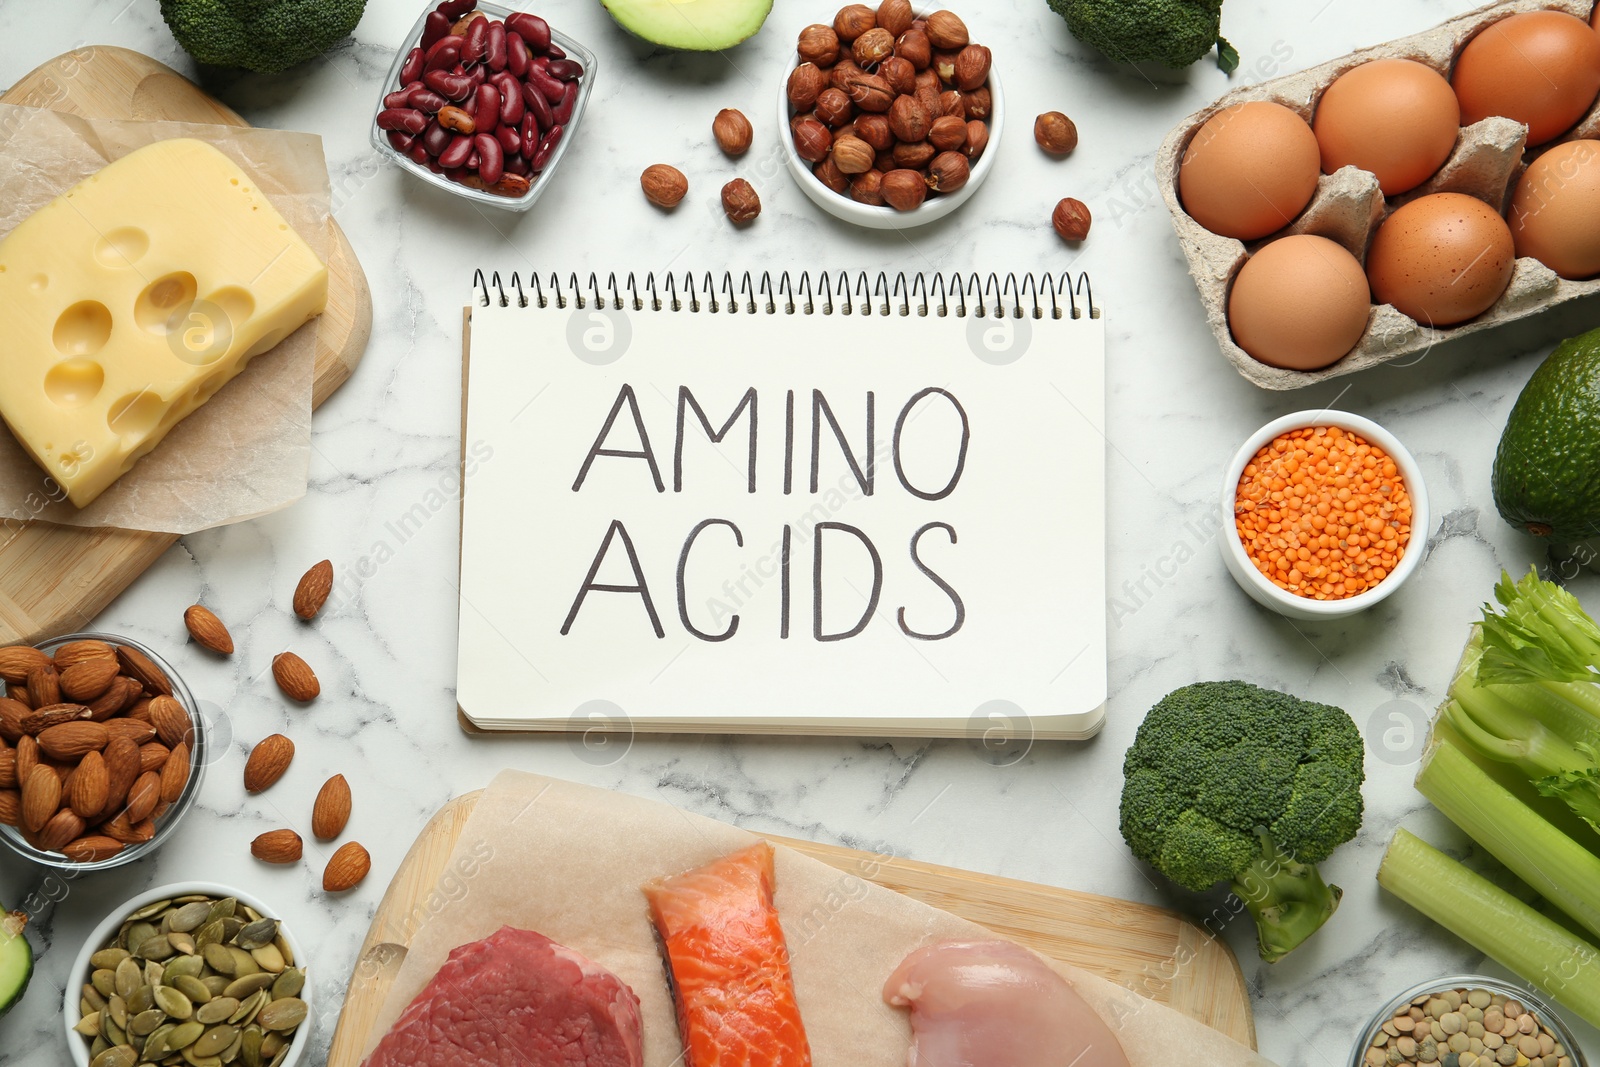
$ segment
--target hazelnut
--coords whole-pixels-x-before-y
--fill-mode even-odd
[[[656,164],[647,168],[641,175],[641,186],[646,197],[650,202],[660,207],[669,209],[676,206],[685,197],[688,188],[687,179],[683,173],[670,165]]]
[[[793,134],[796,150],[800,157],[810,163],[817,163],[827,156],[832,144],[832,135],[828,128],[814,118],[807,118],[794,125]]]
[[[797,111],[809,110],[814,106],[820,93],[828,84],[827,76],[814,63],[804,62],[795,67],[789,77],[787,85],[787,95],[790,105]]]
[[[894,153],[890,151],[878,151],[874,161],[874,169],[884,173],[901,168],[895,160]]]
[[[857,137],[837,138],[833,143],[831,158],[839,170],[846,175],[860,174],[872,169],[876,151],[869,144]]]
[[[822,184],[836,194],[845,195],[849,190],[851,183],[850,178],[838,169],[831,155],[815,166],[813,173]]]
[[[966,142],[962,150],[969,159],[975,161],[982,155],[987,146],[989,139],[989,130],[987,124],[980,120],[968,120],[966,124],[967,133]]]
[[[965,100],[961,92],[954,89],[943,91],[939,96],[939,106],[937,114],[947,116],[960,116],[964,118],[966,106]]]
[[[932,46],[937,49],[958,50],[967,46],[969,42],[968,29],[961,18],[949,10],[940,10],[932,13],[926,17],[926,33]]]
[[[907,169],[895,169],[884,175],[881,186],[881,194],[886,204],[896,210],[904,212],[913,211],[924,203],[928,190],[922,175],[915,170]]]
[[[970,165],[966,157],[957,151],[944,151],[935,156],[928,165],[928,173],[925,181],[930,191],[942,193],[952,193],[966,185],[970,177]]]
[[[830,86],[819,94],[815,111],[818,120],[829,126],[837,127],[848,122],[854,115],[855,109],[846,93],[839,89]]]
[[[837,14],[834,21],[834,28],[841,41],[852,42],[867,31],[876,27],[876,16],[874,11],[864,4],[851,4],[841,9]]]
[[[731,222],[738,224],[748,223],[759,215],[761,208],[760,200],[754,188],[745,179],[736,178],[725,185],[722,190],[721,197],[724,210]]]
[[[990,49],[983,45],[968,44],[957,56],[954,67],[954,84],[961,90],[975,90],[987,81],[992,63],[992,54]]]
[[[892,35],[899,36],[909,28],[915,17],[910,0],[884,0],[879,6],[876,15],[877,25],[888,30]]]
[[[949,115],[944,115],[935,119],[930,128],[928,140],[939,151],[959,150],[966,144],[968,135],[967,120],[961,117]]]
[[[722,109],[715,118],[713,125],[713,134],[723,152],[731,156],[739,156],[748,151],[751,146],[753,138],[753,128],[746,116],[736,109]]]
[[[889,84],[892,91],[898,94],[909,94],[915,91],[916,70],[909,61],[897,56],[891,56],[880,62],[877,73],[881,77]]]
[[[1073,151],[1078,143],[1078,134],[1075,124],[1064,113],[1053,111],[1039,115],[1036,119],[1034,130],[1035,140],[1044,151],[1053,155],[1065,155]]]
[[[877,150],[882,151],[892,148],[894,141],[894,135],[887,116],[879,114],[866,114],[858,117],[855,122],[856,135]]]
[[[880,27],[876,27],[867,31],[855,39],[852,46],[852,56],[860,66],[867,67],[880,62],[892,54],[895,42],[894,36],[887,30]]]
[[[969,119],[986,119],[990,117],[992,110],[992,97],[990,89],[985,86],[964,94],[966,109],[966,114]]]
[[[919,87],[913,95],[917,101],[921,104],[931,118],[939,117],[942,113],[941,98],[940,93],[935,89]]]
[[[936,71],[929,68],[918,71],[915,81],[915,90],[930,90],[936,95],[941,91],[942,87]]]
[[[857,136],[856,127],[854,122],[847,122],[836,128],[833,132],[834,139],[837,140],[842,137],[849,136]]]
[[[797,50],[802,60],[823,67],[832,65],[839,57],[840,42],[838,36],[832,27],[814,23],[802,30],[799,37]]]
[[[884,172],[874,169],[857,176],[849,185],[849,196],[858,202],[873,206],[884,206],[882,191]]]
[[[947,51],[935,50],[932,55],[931,69],[935,72],[941,83],[948,86],[953,86],[955,81],[955,64],[960,51]]]
[[[1092,221],[1089,210],[1085,204],[1075,198],[1064,198],[1056,205],[1052,217],[1052,224],[1057,233],[1066,241],[1075,242],[1084,240],[1088,235]]]
[[[895,54],[907,60],[919,71],[926,69],[931,61],[931,46],[924,32],[916,29],[908,29],[897,38]]]
[[[928,165],[937,153],[931,144],[924,141],[915,143],[897,143],[891,152],[897,169],[919,170]]]
[[[853,58],[847,56],[839,61],[827,74],[830,85],[848,93],[850,81],[855,77],[863,73],[860,67],[854,62]]]
[[[929,132],[933,117],[922,104],[913,96],[900,96],[895,98],[888,112],[889,124],[896,138],[902,142],[915,143],[925,140]]]
[[[863,111],[881,113],[889,110],[896,97],[885,80],[875,75],[860,73],[851,78],[845,89],[852,102]]]

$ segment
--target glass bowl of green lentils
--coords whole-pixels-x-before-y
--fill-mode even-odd
[[[1525,988],[1486,975],[1455,975],[1436,979],[1405,990],[1381,1008],[1364,1029],[1350,1057],[1350,1067],[1586,1067],[1587,1062],[1570,1031],[1545,999]]]

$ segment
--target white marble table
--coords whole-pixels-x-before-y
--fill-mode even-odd
[[[916,858],[1208,912],[1221,899],[1181,894],[1132,862],[1116,828],[1121,757],[1146,707],[1170,689],[1197,679],[1240,677],[1346,707],[1369,735],[1366,829],[1323,867],[1347,892],[1333,924],[1282,964],[1259,964],[1247,923],[1225,930],[1251,982],[1261,1050],[1284,1065],[1342,1065],[1360,1022],[1393,990],[1442,973],[1484,968],[1482,957],[1380,892],[1372,877],[1387,839],[1400,823],[1456,850],[1465,844],[1413,791],[1414,755],[1382,746],[1394,714],[1420,719],[1439,700],[1469,623],[1502,566],[1523,570],[1538,552],[1497,518],[1487,476],[1499,426],[1542,352],[1422,361],[1287,395],[1264,394],[1237,377],[1214,348],[1150,171],[1155,147],[1167,128],[1231,84],[1209,63],[1152,79],[1112,67],[1073,40],[1042,0],[968,3],[969,21],[1004,69],[1011,116],[997,176],[954,218],[919,231],[873,235],[823,217],[760,149],[734,169],[709,138],[714,111],[736,105],[756,120],[758,143],[773,144],[775,78],[800,26],[835,7],[782,0],[761,36],[725,56],[657,55],[616,28],[595,0],[551,0],[544,13],[601,55],[600,79],[583,134],[555,187],[529,216],[479,212],[379,163],[367,140],[374,96],[419,0],[373,0],[353,42],[286,76],[224,78],[210,87],[253,122],[323,135],[338,217],[366,267],[375,298],[375,332],[362,369],[317,415],[309,497],[286,512],[182,540],[96,622],[165,647],[179,638],[183,607],[203,599],[233,625],[240,652],[229,661],[179,654],[191,686],[226,713],[220,731],[233,737],[181,834],[150,862],[65,884],[5,859],[0,890],[12,905],[31,892],[60,899],[35,917],[40,969],[23,1004],[0,1024],[0,1061],[19,1067],[66,1062],[58,1009],[70,962],[92,923],[144,887],[199,874],[254,887],[290,917],[312,952],[319,1062],[359,943],[386,881],[425,819],[444,802],[512,765],[660,798],[753,829],[886,849]],[[432,492],[451,490],[458,457],[461,311],[474,268],[550,272],[882,267],[912,271],[1088,269],[1109,321],[1110,707],[1104,734],[1088,744],[1042,744],[1000,759],[967,742],[639,737],[623,754],[598,754],[567,738],[466,738],[454,719],[456,513],[453,504],[399,536],[400,519]],[[1213,544],[1218,473],[1240,439],[1272,416],[1334,404],[1381,420],[1419,455],[1436,513],[1425,565],[1406,589],[1363,618],[1313,628],[1263,613],[1232,584]],[[1472,7],[1471,0],[1331,0],[1310,5],[1228,0],[1224,28],[1245,60],[1239,77],[1268,77],[1425,27]],[[192,72],[149,0],[77,0],[0,7],[0,85],[77,44],[125,44]],[[342,771],[356,794],[350,833],[372,849],[374,874],[357,892],[329,901],[318,888],[324,849],[311,844],[305,866],[268,870],[247,855],[252,836],[287,821],[304,824],[315,788]],[[282,728],[297,738],[300,753],[284,782],[257,799],[242,792],[243,742]],[[291,646],[319,666],[325,695],[309,712],[285,707],[267,671],[271,655]],[[315,628],[300,627],[288,611],[294,583],[305,566],[330,556],[346,583]],[[690,200],[668,217],[645,204],[635,183],[642,167],[675,161],[694,182]],[[750,229],[737,233],[712,208],[720,184],[737,168],[758,186],[766,210]],[[1068,161],[1049,162],[1031,145],[1031,116],[1055,108],[1076,118],[1083,143]],[[1047,228],[1051,205],[1067,194],[1087,201],[1097,218],[1091,240],[1073,252]],[[1587,578],[1578,591],[1600,603],[1600,582]],[[362,557],[392,557],[356,579]]]

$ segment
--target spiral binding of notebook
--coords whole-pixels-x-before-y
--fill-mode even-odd
[[[833,314],[1061,318],[1099,318],[1088,274],[938,274],[932,275],[879,272],[874,278],[865,272],[799,273],[796,280],[789,272],[752,274],[723,272],[720,282],[710,273],[666,274],[661,280],[651,271],[641,280],[631,271],[620,285],[617,273],[610,273],[603,286],[597,273],[590,273],[583,283],[575,272],[566,276],[530,274],[526,283],[518,272],[505,281],[498,271],[486,276],[480,269],[473,275],[479,306],[587,307],[703,313],[790,315]]]

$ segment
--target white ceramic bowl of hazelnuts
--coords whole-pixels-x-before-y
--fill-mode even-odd
[[[997,157],[1004,116],[1003,92],[988,48],[973,40],[962,18],[943,8],[916,15],[910,0],[884,0],[880,5],[853,4],[840,9],[830,22],[813,24],[801,31],[794,56],[778,86],[777,112],[788,169],[810,200],[841,220],[872,229],[903,229],[931,223],[959,209],[985,181]]]

